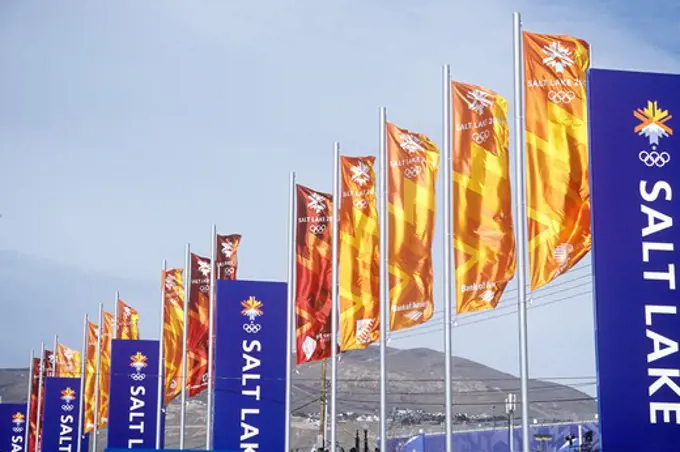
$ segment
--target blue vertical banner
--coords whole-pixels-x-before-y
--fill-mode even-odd
[[[286,324],[287,284],[280,282],[268,282],[237,280],[222,280],[217,282],[217,308],[215,366],[215,390],[213,443],[215,450],[243,450],[282,451],[285,445],[285,397],[287,376],[286,371]]]
[[[110,398],[109,409],[108,447],[112,448],[133,449],[151,449],[155,448],[159,374],[159,342],[155,340],[113,340],[112,345]]]
[[[76,451],[78,438],[79,406],[79,399],[81,382],[79,378],[48,377],[45,381],[44,410],[42,429],[42,451]]]
[[[609,452],[640,450],[649,451],[678,450],[680,442],[680,298],[676,273],[680,267],[680,136],[680,76],[676,75],[600,70],[590,70],[588,77],[588,91],[590,126],[590,164],[593,240],[593,259],[600,436],[602,450]]]
[[[0,405],[0,451],[17,452],[25,452],[25,437],[27,425],[26,420],[26,404],[5,403]]]

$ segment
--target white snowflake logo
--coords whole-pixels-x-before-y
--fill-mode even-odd
[[[419,139],[413,135],[407,134],[402,134],[399,136],[400,142],[400,147],[406,151],[410,154],[415,153],[419,151],[425,151]]]
[[[64,356],[67,360],[71,360],[74,356],[74,352],[70,349],[68,349],[64,351]]]
[[[359,185],[363,185],[370,180],[369,173],[369,168],[364,162],[360,161],[358,165],[351,168],[351,179]]]
[[[316,213],[319,214],[326,209],[326,205],[324,197],[323,197],[317,193],[312,193],[310,196],[310,200],[308,204],[308,208],[315,210]]]
[[[132,313],[131,310],[131,308],[127,306],[125,306],[123,310],[124,317],[130,317]]]
[[[167,290],[172,290],[175,286],[174,278],[168,275],[165,279],[165,286]]]
[[[228,259],[231,257],[234,251],[234,245],[230,241],[226,241],[222,243],[222,254]]]
[[[469,99],[468,104],[469,109],[478,113],[478,114],[482,114],[485,108],[489,108],[492,104],[492,100],[489,98],[490,94],[481,90],[475,89],[466,95]]]
[[[208,261],[198,260],[198,271],[204,276],[205,276],[209,275],[211,271],[210,268],[210,264]]]
[[[572,51],[561,45],[559,42],[555,41],[549,45],[544,46],[542,50],[547,56],[542,60],[544,64],[554,69],[558,74],[564,72],[564,69],[574,64],[574,61],[571,55]]]

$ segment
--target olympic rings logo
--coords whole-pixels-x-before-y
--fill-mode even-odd
[[[14,432],[19,433],[23,432],[23,427],[13,427],[13,429],[12,429]]]
[[[199,289],[201,293],[206,293],[210,290],[210,286],[208,285],[201,285]]]
[[[421,174],[422,168],[418,166],[419,167],[411,167],[404,170],[404,174],[407,178],[412,179]]]
[[[326,230],[326,225],[324,224],[320,224],[322,225],[313,225],[309,227],[310,232],[311,232],[316,235],[319,235],[325,232]]]
[[[131,378],[136,381],[139,382],[143,381],[146,377],[147,376],[145,374],[137,373],[130,375]]]
[[[224,272],[225,275],[229,275],[230,276],[234,274],[234,269],[233,267],[229,267],[225,269]]]
[[[576,95],[571,91],[558,91],[550,90],[548,93],[548,97],[551,102],[558,104],[566,104],[570,102],[575,99]]]
[[[244,324],[243,327],[244,331],[249,334],[255,334],[259,332],[262,328],[263,327],[259,324],[252,323],[248,324]]]
[[[484,143],[489,138],[490,134],[489,130],[485,130],[485,131],[473,133],[472,138],[473,141],[480,145]]]
[[[354,207],[358,209],[363,209],[367,207],[368,203],[365,199],[355,199],[353,203]]]
[[[670,162],[671,158],[669,153],[664,151],[661,152],[653,151],[650,152],[642,150],[638,156],[640,161],[644,163],[648,167],[656,166],[657,167],[662,167],[669,162]]]
[[[66,405],[61,405],[61,409],[66,412],[68,412],[72,411],[75,407],[74,405],[68,404],[64,404]]]

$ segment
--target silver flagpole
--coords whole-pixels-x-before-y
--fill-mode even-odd
[[[453,448],[452,434],[453,430],[452,361],[452,312],[453,308],[452,285],[452,250],[453,246],[452,231],[452,170],[451,111],[451,92],[450,65],[443,65],[442,81],[443,95],[442,104],[443,112],[442,116],[443,124],[443,188],[444,200],[443,227],[444,269],[443,286],[444,300],[444,339],[445,361],[445,387],[446,451],[451,452]]]
[[[118,339],[118,330],[120,327],[120,323],[119,314],[120,316],[119,307],[119,291],[115,291],[114,306],[114,325],[112,333],[112,338],[114,339]]]
[[[188,347],[187,343],[188,339],[189,315],[189,303],[191,280],[191,257],[190,244],[186,243],[185,270],[185,283],[184,292],[185,298],[184,302],[183,337],[182,369],[181,376],[181,396],[180,419],[179,446],[181,451],[185,449],[185,434],[186,412],[186,393],[188,368],[187,361]]]
[[[162,266],[162,271],[163,277],[161,287],[160,319],[159,346],[159,369],[157,395],[158,399],[157,406],[156,433],[155,442],[155,449],[161,449],[162,431],[161,433],[162,423],[162,419],[164,400],[164,395],[163,391],[164,387],[164,324],[165,318],[164,314],[165,310],[165,274],[167,270],[167,261],[163,259]]]
[[[84,318],[83,339],[81,355],[80,383],[79,404],[79,413],[78,430],[76,450],[78,452],[82,451],[84,416],[85,416],[84,409],[85,383],[86,363],[88,351],[88,326],[89,320],[86,314]]]
[[[31,407],[32,389],[33,378],[34,370],[34,350],[31,350],[29,369],[28,387],[27,394],[26,421],[24,440],[25,447],[28,447],[30,432]]]
[[[339,231],[339,206],[341,201],[340,178],[340,144],[336,140],[334,147],[332,206],[332,293],[331,318],[331,383],[330,446],[329,450],[335,451],[337,442],[336,431],[337,399],[337,357],[338,316],[339,288],[338,284],[339,278],[338,245]]]
[[[294,171],[290,172],[289,201],[288,268],[287,303],[287,316],[286,321],[287,325],[286,346],[287,357],[286,362],[286,389],[285,402],[286,406],[285,451],[291,450],[291,419],[292,371],[293,349],[293,339],[295,335],[294,305],[295,303],[295,271],[296,223],[296,176]]]
[[[54,338],[52,356],[52,367],[51,376],[57,376],[58,356],[57,352],[58,344],[58,335],[55,335]]]
[[[525,194],[524,187],[524,152],[525,147],[524,98],[521,15],[515,11],[513,25],[514,69],[514,114],[516,134],[515,147],[515,192],[517,223],[516,235],[517,239],[517,280],[518,302],[519,346],[521,392],[522,448],[523,452],[530,452],[529,424],[528,369],[527,309],[526,285],[526,268],[525,253],[527,249],[527,243],[525,226],[526,222]]]
[[[380,389],[379,435],[381,451],[387,451],[387,403],[386,399],[387,385],[386,355],[387,333],[388,329],[390,296],[389,295],[388,258],[387,246],[388,240],[387,171],[388,161],[386,135],[386,107],[380,107],[379,144],[379,188],[378,192],[379,200],[379,221],[380,235],[379,239],[380,269]]]
[[[34,452],[40,452],[41,428],[41,416],[40,416],[42,408],[43,381],[43,377],[45,368],[44,364],[45,348],[45,344],[41,342],[41,348],[39,372],[39,377],[38,394],[36,414],[36,428],[35,443]]]
[[[102,339],[104,328],[103,304],[99,305],[98,321],[97,340],[95,372],[94,404],[94,426],[92,431],[93,435],[92,442],[93,452],[97,452],[99,414],[100,392],[101,370]]]
[[[210,281],[209,304],[209,343],[208,347],[207,392],[206,434],[206,450],[212,450],[213,410],[214,384],[213,374],[214,369],[214,316],[216,301],[217,253],[217,243],[216,239],[217,233],[217,228],[215,224],[212,225],[211,246],[211,264]]]

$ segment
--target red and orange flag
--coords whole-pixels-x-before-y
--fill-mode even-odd
[[[456,310],[459,314],[495,308],[499,302],[505,288],[515,272],[515,251],[509,169],[509,131],[507,118],[508,102],[498,94],[480,86],[452,82],[453,126],[453,227],[455,262]]]
[[[28,442],[28,451],[35,451],[35,442],[37,437],[38,399],[40,383],[41,359],[39,358],[33,358],[33,364],[31,386],[30,414],[28,422],[29,435]]]
[[[119,339],[128,340],[140,340],[139,325],[139,315],[136,310],[122,300],[118,300],[118,308],[117,331],[116,337]]]
[[[210,283],[211,273],[211,260],[193,253],[191,253],[191,278],[189,306],[189,316],[187,358],[187,372],[189,396],[194,396],[207,389],[207,383],[209,332]]]
[[[242,236],[240,234],[233,234],[229,235],[217,235],[216,280],[233,280],[237,279],[238,261],[238,251]]]
[[[164,301],[163,354],[165,387],[164,400],[165,406],[181,393],[183,349],[184,307],[184,295],[183,270],[178,268],[165,271],[162,275]]]
[[[526,97],[526,151],[528,238],[531,288],[534,290],[550,282],[576,265],[591,249],[590,197],[588,179],[588,143],[585,76],[590,63],[590,48],[587,42],[571,36],[551,35],[523,32]]]
[[[64,345],[59,343],[57,347],[57,351],[56,376],[61,377],[67,377],[76,378],[81,376],[81,367],[82,363],[81,358],[81,353]]]
[[[424,323],[432,317],[434,309],[433,285],[432,248],[435,224],[436,202],[435,185],[438,171],[440,155],[437,146],[422,134],[408,131],[387,122],[388,178],[388,238],[390,309],[390,330],[395,331],[412,327]]]
[[[331,231],[332,199],[329,194],[318,192],[299,184],[297,188],[296,267],[296,330],[297,364],[325,359],[331,355],[331,309],[332,237]]]
[[[363,349],[379,338],[379,225],[375,189],[374,157],[350,157],[340,156],[341,178],[341,203],[339,209],[339,253],[340,343],[340,350]]]
[[[111,353],[113,334],[116,322],[114,314],[104,311],[102,340],[101,345],[100,372],[99,405],[98,428],[102,428],[108,425],[109,402],[110,396]]]

